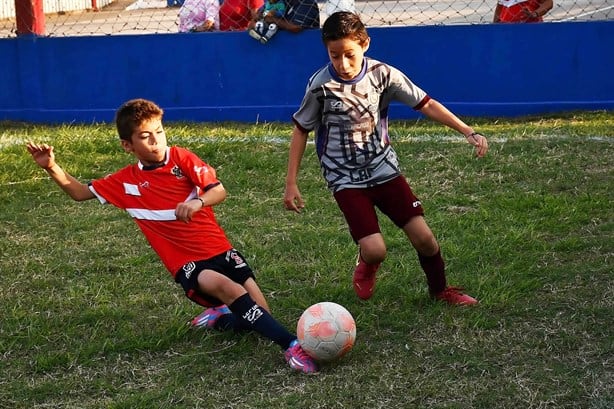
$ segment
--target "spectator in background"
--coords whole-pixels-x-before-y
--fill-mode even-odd
[[[219,0],[185,0],[179,11],[179,32],[200,32],[215,31],[219,30],[219,15],[220,5]]]
[[[508,23],[541,22],[543,21],[543,16],[553,8],[553,0],[498,0],[498,2],[495,9],[493,21],[495,23]]]
[[[256,21],[258,16],[258,12],[264,4],[264,0],[224,0],[220,7],[219,13],[220,23],[220,30],[225,31],[233,31],[246,30],[251,21]]]
[[[269,15],[264,18],[264,21],[269,24],[274,23],[281,29],[296,33],[297,33],[305,29],[320,28],[320,15],[318,5],[316,0],[284,0],[287,7],[287,11],[285,16],[281,18],[273,15]]]
[[[257,21],[251,21],[248,26],[249,28],[248,32],[251,37],[261,42],[262,44],[266,44],[273,36],[277,32],[278,28],[277,23],[267,23],[263,20],[270,15],[279,18],[283,18],[286,13],[286,5],[284,0],[265,0],[264,6],[259,10],[258,14]]]

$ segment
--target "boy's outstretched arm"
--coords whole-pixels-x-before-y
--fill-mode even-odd
[[[469,126],[440,103],[433,99],[431,99],[419,110],[424,114],[430,118],[447,126],[463,134],[467,138],[467,142],[476,147],[476,154],[478,157],[482,157],[488,152],[488,143],[486,138],[482,135],[476,132]]]
[[[304,202],[301,196],[297,183],[298,173],[307,142],[308,132],[306,132],[295,125],[292,133],[292,137],[290,145],[285,189],[284,196],[284,204],[287,210],[291,210],[299,213],[302,208],[304,208]]]
[[[75,201],[81,201],[91,199],[95,197],[86,184],[81,183],[75,178],[63,170],[55,161],[55,156],[53,151],[53,147],[46,144],[37,144],[29,141],[26,146],[28,151],[37,165],[44,169],[60,188]]]

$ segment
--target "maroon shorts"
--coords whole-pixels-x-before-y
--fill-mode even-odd
[[[397,226],[402,229],[413,216],[425,215],[420,201],[414,194],[406,180],[403,176],[399,176],[381,185],[365,188],[347,188],[334,193],[334,197],[348,224],[352,238],[357,242],[362,238],[372,234],[381,232],[376,211],[376,207],[384,214]]]

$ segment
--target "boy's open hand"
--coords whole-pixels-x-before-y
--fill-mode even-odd
[[[48,169],[52,168],[55,164],[55,156],[53,151],[53,147],[46,144],[37,144],[32,142],[28,142],[26,146],[27,150],[31,154],[33,159],[40,167],[44,169]]]

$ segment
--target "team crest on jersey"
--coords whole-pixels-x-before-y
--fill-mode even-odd
[[[179,166],[175,165],[171,170],[171,173],[179,179],[180,178],[184,177],[184,176]]]
[[[379,103],[379,99],[381,91],[373,87],[372,87],[370,93],[369,91],[368,100],[371,105],[376,105]]]
[[[369,93],[367,98],[369,103],[368,109],[371,113],[375,113],[379,110],[379,105],[381,90],[378,89],[374,87],[372,87]]]

